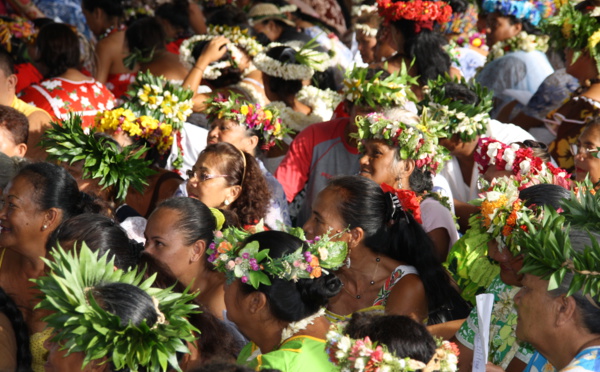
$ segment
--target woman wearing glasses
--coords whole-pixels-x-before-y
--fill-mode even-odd
[[[577,181],[583,181],[587,176],[596,188],[600,182],[600,118],[596,118],[587,125],[578,139],[576,144],[571,145],[571,151],[574,157],[575,169],[575,177]]]
[[[200,200],[209,207],[229,210],[236,214],[242,226],[250,226],[255,225],[266,216],[271,196],[268,185],[255,159],[249,154],[226,142],[221,142],[208,145],[200,154],[196,163],[187,173],[189,178],[186,185],[187,196]]]

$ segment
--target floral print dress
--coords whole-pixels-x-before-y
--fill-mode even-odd
[[[88,127],[92,125],[97,112],[112,109],[115,105],[115,96],[102,84],[93,79],[84,81],[72,81],[61,78],[51,78],[41,82],[40,84],[35,84],[23,90],[20,98],[27,103],[37,107],[43,109],[49,113],[53,120],[64,120],[72,113],[77,113],[82,116],[83,126]]]

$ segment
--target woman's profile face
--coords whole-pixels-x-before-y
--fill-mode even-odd
[[[366,140],[364,143],[364,150],[363,155],[360,159],[360,175],[374,181],[378,184],[385,183],[393,187],[397,187],[398,180],[400,179],[399,174],[399,165],[396,159],[397,149],[389,146],[382,140]]]
[[[377,44],[377,40],[376,37],[367,36],[364,32],[360,31],[356,33],[356,40],[358,44],[358,48],[362,58],[363,62],[367,63],[371,63],[375,62],[375,48]]]
[[[247,149],[248,145],[248,136],[246,127],[232,120],[226,119],[216,119],[211,122],[207,140],[207,144],[213,144],[221,142],[227,142],[244,151],[251,153],[254,149]]]
[[[530,274],[525,274],[522,284],[522,288],[515,296],[514,301],[518,316],[517,320],[516,335],[519,340],[525,341],[531,343],[534,347],[538,347],[544,343],[547,339],[547,332],[555,329],[556,325],[556,318],[557,314],[552,310],[557,307],[552,302],[556,300],[560,300],[560,297],[553,299],[548,292],[548,287],[549,281]]]
[[[186,245],[184,239],[182,232],[178,229],[180,218],[180,213],[176,210],[168,208],[157,208],[151,215],[148,220],[144,234],[146,240],[144,250],[150,255],[167,266],[176,278],[181,278],[190,268],[190,262],[193,251],[193,245]],[[187,285],[190,283],[183,283]]]
[[[576,181],[583,181],[587,175],[594,184],[600,181],[600,160],[597,156],[599,155],[598,148],[600,145],[600,126],[594,125],[584,130],[577,141],[578,149],[578,153],[574,155],[575,171]]]
[[[223,169],[225,169],[224,162],[220,157],[213,153],[202,153],[199,157],[196,163],[192,168],[193,175],[188,181],[186,187],[188,196],[197,199],[201,201],[210,208],[221,208],[228,209],[225,200],[227,199],[230,205],[234,200],[229,200],[229,188],[227,180],[230,176],[224,173]]]
[[[522,269],[523,263],[523,254],[516,256],[506,247],[500,250],[498,247],[499,243],[495,240],[488,242],[488,257],[497,262],[500,266],[500,276],[502,281],[506,284],[514,286],[520,286],[523,276],[524,275],[518,273]]]
[[[41,211],[36,199],[36,193],[33,185],[25,176],[18,176],[8,184],[3,193],[2,199],[3,203],[0,213],[0,247],[13,248],[21,248],[26,245],[24,243],[37,239],[44,243],[46,236],[50,231],[45,232],[44,225],[45,212]]]
[[[322,236],[328,233],[328,232],[337,233],[344,231],[347,226],[338,210],[339,203],[341,202],[339,190],[335,190],[329,187],[327,187],[318,194],[317,198],[313,202],[311,215],[307,221],[303,226],[307,239],[311,240],[316,236]]]
[[[487,43],[491,48],[495,43],[507,40],[517,35],[521,30],[521,26],[519,23],[511,24],[510,18],[503,16],[499,12],[496,12],[488,14],[487,19],[486,39]]]
[[[227,312],[227,319],[235,323],[238,328],[243,334],[247,336],[247,335],[244,331],[245,315],[248,309],[240,308],[243,301],[240,301],[244,295],[240,290],[241,283],[240,280],[234,280],[233,282],[224,286],[224,299],[225,305]]]

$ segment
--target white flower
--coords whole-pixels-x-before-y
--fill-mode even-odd
[[[42,86],[49,90],[52,90],[58,87],[62,86],[62,84],[61,80],[47,80],[40,83]]]
[[[362,358],[357,358],[354,364],[355,369],[359,372],[363,371],[365,367],[364,359]]]
[[[69,97],[73,102],[77,102],[79,99],[79,98],[76,92],[71,92],[73,93],[69,93]]]
[[[91,105],[89,99],[86,97],[82,97],[81,99],[81,103],[85,108],[85,106],[89,106]]]
[[[521,174],[526,174],[530,172],[531,165],[531,161],[528,159],[524,159],[519,165]]]
[[[490,159],[490,164],[492,164],[492,165],[496,163],[496,158],[498,151],[501,147],[501,143],[495,142],[490,144],[489,143],[488,149],[486,153],[487,155]]]
[[[87,93],[88,90],[87,87],[83,86],[79,88],[81,89],[80,90],[85,93]]]
[[[93,85],[92,88],[93,92],[97,95],[99,95],[101,93],[101,89],[96,85]]]
[[[502,156],[502,159],[506,161],[505,171],[506,170],[511,172],[512,168],[516,155],[515,151],[512,147],[505,149],[505,150]]]

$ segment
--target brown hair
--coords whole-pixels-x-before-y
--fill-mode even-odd
[[[0,105],[0,126],[6,128],[10,134],[15,145],[26,144],[28,140],[29,128],[29,124],[28,120],[26,116],[20,112],[8,106]]]
[[[240,195],[231,205],[231,211],[236,213],[241,223],[245,225],[253,225],[265,218],[270,203],[271,193],[265,178],[260,169],[259,165],[252,155],[242,151],[227,142],[221,142],[208,145],[202,153],[205,154],[213,154],[219,157],[220,161],[217,166],[222,173],[231,176],[226,178],[228,186],[240,185],[242,188]]]

